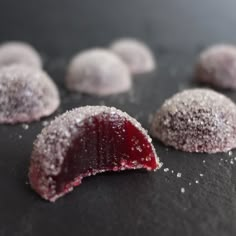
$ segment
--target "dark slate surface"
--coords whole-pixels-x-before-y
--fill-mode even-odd
[[[33,1],[0,0],[0,41],[16,39],[30,42],[41,52],[45,60],[45,67],[60,88],[63,101],[58,114],[73,107],[90,104],[100,104],[113,105],[126,111],[135,117],[148,129],[148,115],[156,110],[167,97],[184,88],[196,86],[190,83],[192,66],[200,49],[212,43],[225,41],[236,43],[236,4],[234,0],[158,0],[79,0],[47,0]],[[27,183],[27,174],[30,155],[33,141],[42,128],[42,121],[30,124],[28,131],[19,126],[0,126],[0,232],[0,236],[43,235],[122,235],[190,235],[203,236],[207,235],[222,236],[236,235],[236,161],[230,165],[230,160],[236,156],[236,151],[230,157],[229,154],[206,155],[202,154],[188,154],[168,149],[155,140],[154,144],[164,166],[160,171],[153,173],[134,171],[104,174],[85,179],[82,185],[72,193],[52,204],[42,200],[32,191]],[[133,36],[145,41],[153,48],[159,63],[159,72],[141,76],[135,80],[134,90],[129,93],[104,99],[83,95],[70,94],[63,88],[63,78],[68,60],[76,51],[93,46],[106,46],[114,39],[121,36]],[[228,92],[226,93],[236,101],[236,93]],[[180,179],[176,177],[178,171],[183,175]],[[182,187],[186,189],[184,194],[179,191]],[[164,168],[170,168],[169,172],[164,172]],[[199,179],[199,184],[194,183]]]

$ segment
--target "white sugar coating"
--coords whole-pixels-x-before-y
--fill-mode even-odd
[[[232,154],[232,151],[229,151],[228,154],[230,156],[232,156],[233,152]]]
[[[42,61],[39,54],[38,53],[30,44],[22,42],[14,41],[9,41],[11,42],[7,42],[0,45],[0,67],[4,66],[8,66],[14,64],[21,64],[40,69],[42,66]]]
[[[198,81],[210,84],[216,87],[223,88],[232,89],[236,89],[236,46],[232,45],[222,44],[218,44],[209,47],[201,53],[197,61],[195,72],[195,77]]]
[[[71,61],[69,65],[66,77],[66,85],[69,90],[83,92],[85,93],[103,96],[120,93],[128,91],[132,87],[132,83],[131,76],[127,67],[123,61],[116,55],[109,51],[105,49],[97,48],[93,48],[95,49],[86,50],[76,55]]]
[[[59,94],[57,89],[55,85],[48,75],[44,72],[38,69],[33,68],[23,65],[18,65],[14,65],[0,68],[0,123],[7,123],[11,124],[18,123],[27,123],[36,120],[40,119],[42,117],[50,115],[56,110],[60,103]]]
[[[148,72],[155,70],[156,64],[153,53],[152,52],[148,46],[144,43],[136,39],[128,38],[123,38],[113,42],[110,47],[111,50],[119,56],[126,63],[132,74],[136,74]]]
[[[126,120],[130,122],[146,137],[146,141],[150,143],[152,150],[156,158],[158,164],[159,160],[157,156],[154,148],[148,135],[146,130],[143,129],[141,125],[138,121],[131,117],[126,113],[119,110],[113,107],[99,106],[85,106],[68,111],[61,115],[56,118],[46,127],[45,127],[37,137],[36,141],[34,143],[34,147],[31,159],[32,162],[37,163],[47,176],[56,175],[60,172],[61,168],[61,164],[63,163],[65,155],[67,151],[70,146],[72,141],[78,134],[83,127],[84,122],[90,118],[99,115],[103,115],[105,120],[107,114]]]
[[[169,99],[165,101],[161,108],[156,112],[151,125],[151,131],[153,136],[156,137],[165,144],[173,147],[179,150],[190,152],[203,152],[207,153],[226,152],[236,147],[236,106],[230,99],[221,94],[208,89],[191,89],[178,93]]]
[[[185,193],[185,188],[182,187],[181,189],[181,193]]]

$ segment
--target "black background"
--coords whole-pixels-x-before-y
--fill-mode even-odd
[[[21,40],[29,42],[37,48],[44,58],[45,68],[60,87],[62,102],[57,114],[73,107],[90,104],[104,104],[118,107],[135,117],[148,129],[148,116],[161,105],[163,101],[174,93],[188,87],[197,86],[191,83],[192,69],[196,57],[201,49],[213,43],[220,42],[236,43],[236,2],[232,0],[86,0],[18,0],[0,0],[0,41]],[[154,173],[135,171],[103,174],[85,179],[82,185],[54,204],[44,201],[29,188],[27,177],[28,167],[33,141],[42,128],[42,122],[35,122],[26,130],[20,125],[13,126],[1,125],[0,132],[0,236],[29,235],[136,235],[213,235],[217,236],[236,235],[236,161],[230,165],[230,160],[235,157],[236,153],[231,156],[227,153],[214,155],[182,153],[163,146],[155,139],[154,143],[158,154],[164,164],[162,169]],[[89,47],[109,45],[112,40],[124,36],[137,37],[150,45],[156,55],[159,66],[158,72],[136,77],[134,88],[130,93],[104,98],[68,93],[64,88],[63,80],[67,63],[71,56],[78,51]],[[226,92],[235,102],[236,92]],[[177,172],[182,173],[182,178],[177,178]],[[180,192],[181,187],[185,188],[185,193]],[[169,172],[164,172],[164,168],[169,168]],[[194,183],[199,179],[199,184]]]

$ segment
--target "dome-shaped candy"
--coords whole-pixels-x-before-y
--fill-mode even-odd
[[[40,57],[37,51],[30,45],[26,43],[22,42],[17,42],[11,41],[13,42],[7,42],[0,45],[0,67],[4,66],[8,66],[14,64],[21,64],[36,68],[41,68],[42,66],[42,62]]]
[[[71,90],[78,91],[90,94],[99,95],[103,96],[108,95],[124,92],[130,89],[132,83],[130,75],[128,69],[121,59],[114,54],[108,51],[108,50],[96,48],[97,49],[91,49],[80,53],[73,58],[69,66],[67,75],[66,79],[66,83],[67,87]]]
[[[207,83],[215,87],[227,89],[236,89],[236,47],[232,45],[214,45],[203,51],[200,55],[197,62],[195,70],[195,76],[196,80],[200,82]]]
[[[165,144],[173,147],[177,149],[189,152],[204,152],[208,153],[225,152],[230,150],[236,147],[236,106],[230,99],[219,93],[206,89],[191,89],[178,93],[166,101],[154,116],[151,127],[152,135],[157,138]]]
[[[30,183],[33,189],[45,199],[50,201],[54,201],[68,192],[72,191],[73,187],[79,185],[84,177],[107,171],[119,171],[127,169],[138,169],[143,168],[149,170],[155,170],[159,168],[160,164],[154,148],[151,143],[151,139],[138,122],[127,114],[117,109],[103,106],[87,106],[72,110],[58,117],[47,126],[38,136],[35,142],[31,160],[29,175]]]
[[[42,117],[47,116],[51,114],[56,110],[60,103],[58,91],[55,85],[48,75],[42,71],[37,69],[33,69],[26,66],[20,65],[12,65],[0,69],[0,123],[8,123],[29,122],[40,119]]]
[[[154,56],[152,52],[147,45],[142,42],[135,39],[127,38],[123,38],[125,39],[120,39],[112,43],[111,47],[110,47],[113,52],[115,53],[126,63],[132,74],[136,74],[150,72],[154,70],[156,66]]]

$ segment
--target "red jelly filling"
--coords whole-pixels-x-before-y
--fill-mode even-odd
[[[156,169],[158,166],[155,155],[150,144],[145,136],[129,121],[119,118],[107,115],[107,119],[102,118],[99,116],[91,118],[84,123],[83,132],[79,133],[78,137],[73,142],[66,155],[61,172],[59,175],[53,178],[56,182],[56,189],[57,193],[63,192],[72,187],[80,184],[82,178],[90,175],[105,171],[118,171],[126,169],[131,169],[144,168],[152,170]]]

